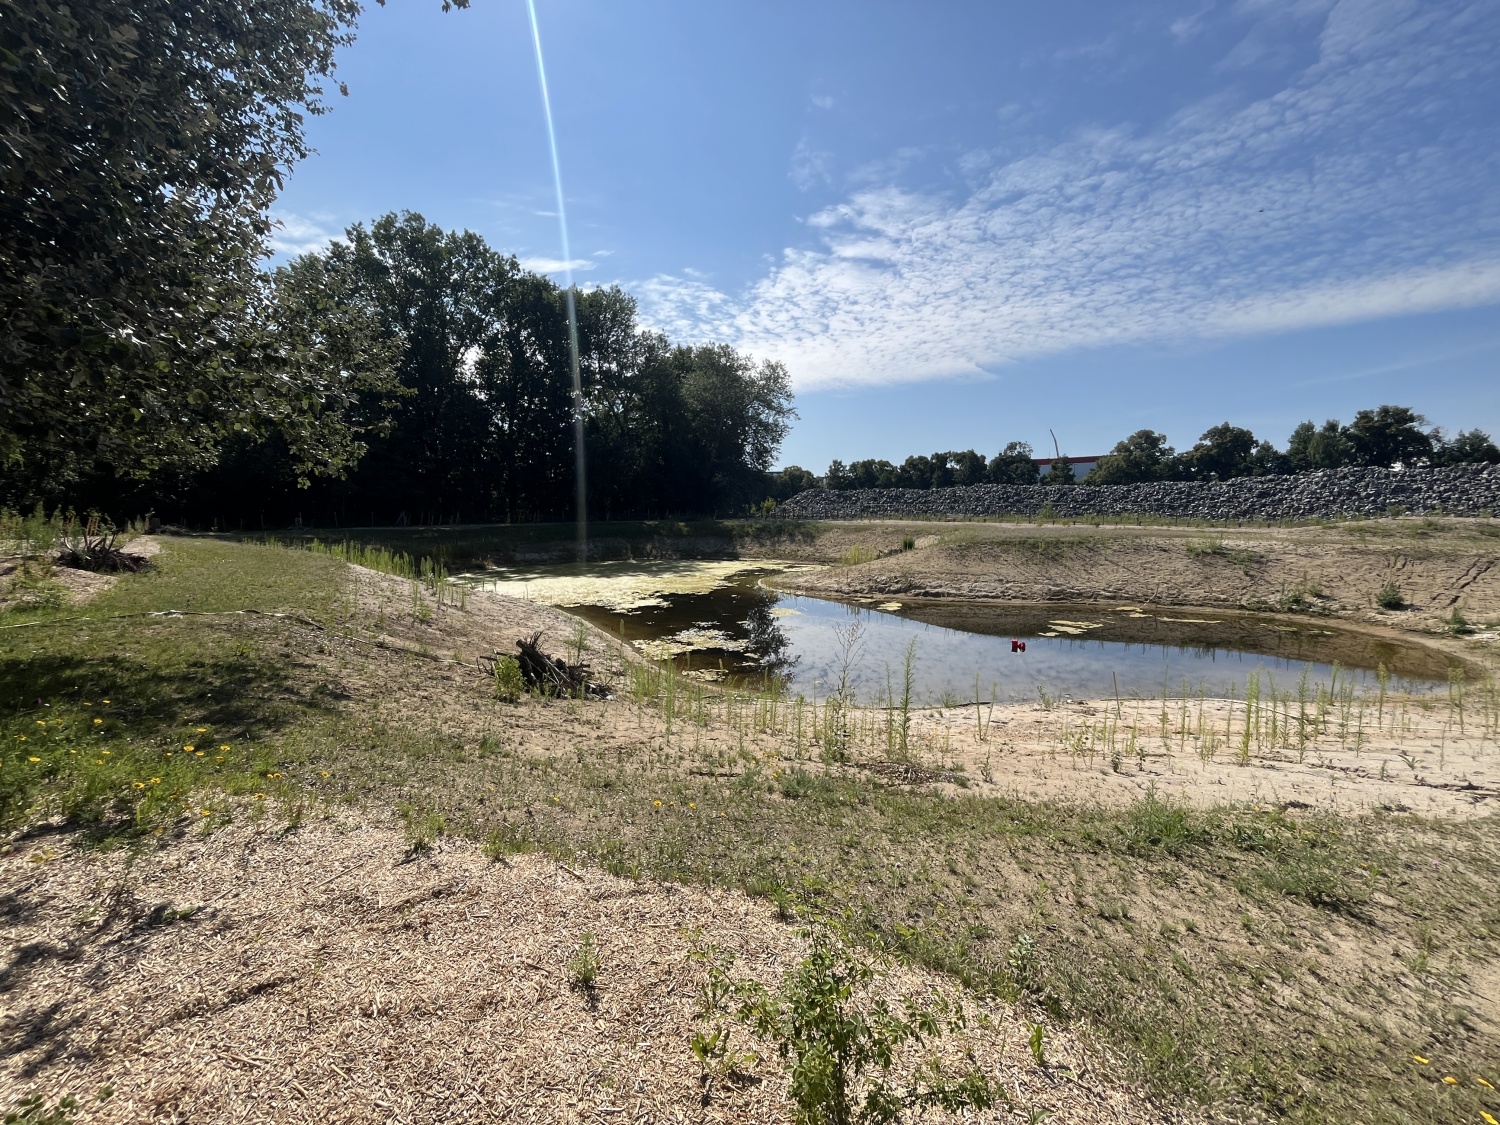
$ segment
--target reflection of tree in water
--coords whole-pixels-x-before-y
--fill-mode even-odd
[[[773,594],[758,592],[749,609],[744,625],[748,634],[747,654],[755,657],[760,665],[772,676],[785,678],[801,657],[788,654],[791,642],[772,613],[776,598]]]

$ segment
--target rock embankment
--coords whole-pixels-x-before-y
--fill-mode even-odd
[[[1410,514],[1489,515],[1500,513],[1500,465],[1466,465],[1438,468],[1397,469],[1369,468],[1326,470],[1286,476],[1236,478],[1225,482],[1161,482],[1108,486],[983,485],[937,489],[808,490],[790,499],[777,513],[784,518],[814,520],[920,517],[942,518],[1055,515],[1061,517],[1151,517],[1214,520],[1306,520]]]

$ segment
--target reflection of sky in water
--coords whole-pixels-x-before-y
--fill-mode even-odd
[[[779,605],[799,612],[778,620],[799,660],[792,670],[790,690],[811,697],[815,686],[820,699],[838,679],[841,645],[836,629],[857,620],[863,625],[860,660],[851,677],[862,702],[885,697],[888,670],[896,697],[900,697],[906,645],[916,638],[915,696],[924,703],[937,703],[945,693],[973,701],[977,673],[982,698],[989,700],[997,685],[997,699],[1037,698],[1039,685],[1051,694],[1087,698],[1112,696],[1117,688],[1122,696],[1161,694],[1165,683],[1172,694],[1181,693],[1183,680],[1213,696],[1227,695],[1232,687],[1242,696],[1252,671],[1260,670],[1263,694],[1270,691],[1267,675],[1274,677],[1278,692],[1295,689],[1305,666],[1311,683],[1327,682],[1332,671],[1329,664],[1211,647],[1090,640],[1085,636],[1044,637],[1017,631],[1026,640],[1026,653],[1011,653],[1010,637],[955,630],[873,610],[853,610],[843,604],[810,598],[783,597]],[[1374,673],[1341,670],[1339,679],[1374,684]],[[1077,619],[1078,609],[1059,610],[1058,618]]]
[[[995,603],[926,603],[889,612],[816,598],[779,594],[757,584],[768,567],[730,573],[718,562],[708,590],[688,584],[635,607],[581,604],[568,609],[655,656],[663,650],[652,642],[677,642],[677,666],[695,675],[726,676],[745,684],[780,678],[790,692],[824,699],[838,679],[841,645],[838,630],[858,621],[863,631],[851,682],[862,702],[883,700],[889,671],[891,688],[899,697],[906,646],[916,639],[915,700],[921,704],[974,699],[976,674],[982,699],[1036,699],[1040,687],[1052,695],[1086,698],[1150,696],[1187,690],[1217,696],[1244,693],[1252,672],[1260,671],[1262,694],[1296,692],[1305,668],[1311,688],[1330,681],[1334,661],[1340,662],[1339,682],[1374,687],[1376,664],[1385,663],[1399,683],[1445,680],[1448,659],[1432,650],[1328,628],[1326,621],[1304,617],[1211,614],[1205,611],[1157,610],[1147,613],[1097,606],[1024,606]],[[716,632],[731,639],[732,649],[714,649],[701,643]],[[1081,635],[1044,636],[1071,622]],[[1026,653],[1010,652],[1012,636],[1026,640]]]

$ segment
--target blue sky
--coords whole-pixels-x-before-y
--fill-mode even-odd
[[[740,2],[537,0],[579,284],[619,284],[638,298],[643,321],[686,341],[717,339],[788,365],[800,414],[781,459],[821,471],[831,460],[971,447],[990,454],[1012,439],[1049,453],[1053,428],[1066,454],[1096,454],[1142,426],[1164,431],[1180,449],[1226,418],[1280,444],[1300,419],[1342,417],[1385,401],[1411,405],[1445,428],[1500,429],[1500,7],[1491,0],[1246,0],[1136,3]],[[471,10],[440,14],[436,0],[397,0],[368,12],[339,69],[351,92],[308,129],[318,153],[296,169],[277,207],[282,254],[318,247],[348,224],[401,208],[476,233],[540,271],[562,268],[547,139],[524,0],[475,0]]]

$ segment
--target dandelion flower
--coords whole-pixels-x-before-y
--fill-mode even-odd
[[[209,728],[203,727],[197,727],[196,730],[197,733],[206,733]]]
[[[654,807],[658,808],[662,808],[662,801],[658,799],[653,802]],[[32,759],[35,760],[40,760],[38,759]]]
[[[20,735],[22,736],[18,736],[18,740],[22,741],[26,741],[28,738],[24,735]]]
[[[227,744],[222,744],[219,748],[222,752],[227,752],[230,750],[230,746]]]
[[[265,800],[265,793],[257,793],[253,796],[255,800]]]
[[[201,751],[196,751],[196,756],[200,757],[205,756],[205,752]]]
[[[320,776],[325,779],[330,777],[330,771],[323,770],[325,771],[320,771]]]
[[[38,757],[33,756],[28,758],[29,761],[35,763],[39,762],[42,760]]]
[[[1459,1080],[1455,1077],[1451,1075],[1446,1075],[1443,1079],[1443,1083],[1450,1085],[1460,1085]]]
[[[104,721],[96,716],[92,721],[94,725],[101,725]]]
[[[40,725],[45,726],[46,722],[43,720],[37,720],[35,725]]]
[[[210,816],[212,811],[208,808],[201,808],[200,812],[202,816]]]
[[[106,749],[101,751],[102,756],[111,756],[112,752]]]
[[[697,805],[693,802],[689,802],[688,807],[695,810]]]
[[[106,705],[110,704],[112,702],[108,699],[105,699],[101,701],[101,702]]]
[[[1488,1089],[1494,1089],[1494,1087],[1486,1080],[1482,1077],[1476,1076],[1474,1081],[1478,1084]]]
[[[185,752],[192,752],[195,750],[195,746],[191,744],[182,746]]]
[[[1481,1118],[1489,1125],[1500,1125],[1496,1118],[1486,1111],[1481,1111]]]
[[[150,780],[152,784],[160,784],[162,779],[159,777],[152,777]]]
[[[144,783],[137,781],[132,783],[134,789],[142,789],[146,786]]]
[[[1422,1065],[1427,1065],[1431,1062],[1429,1059],[1413,1053],[1412,1057],[1416,1062]]]

